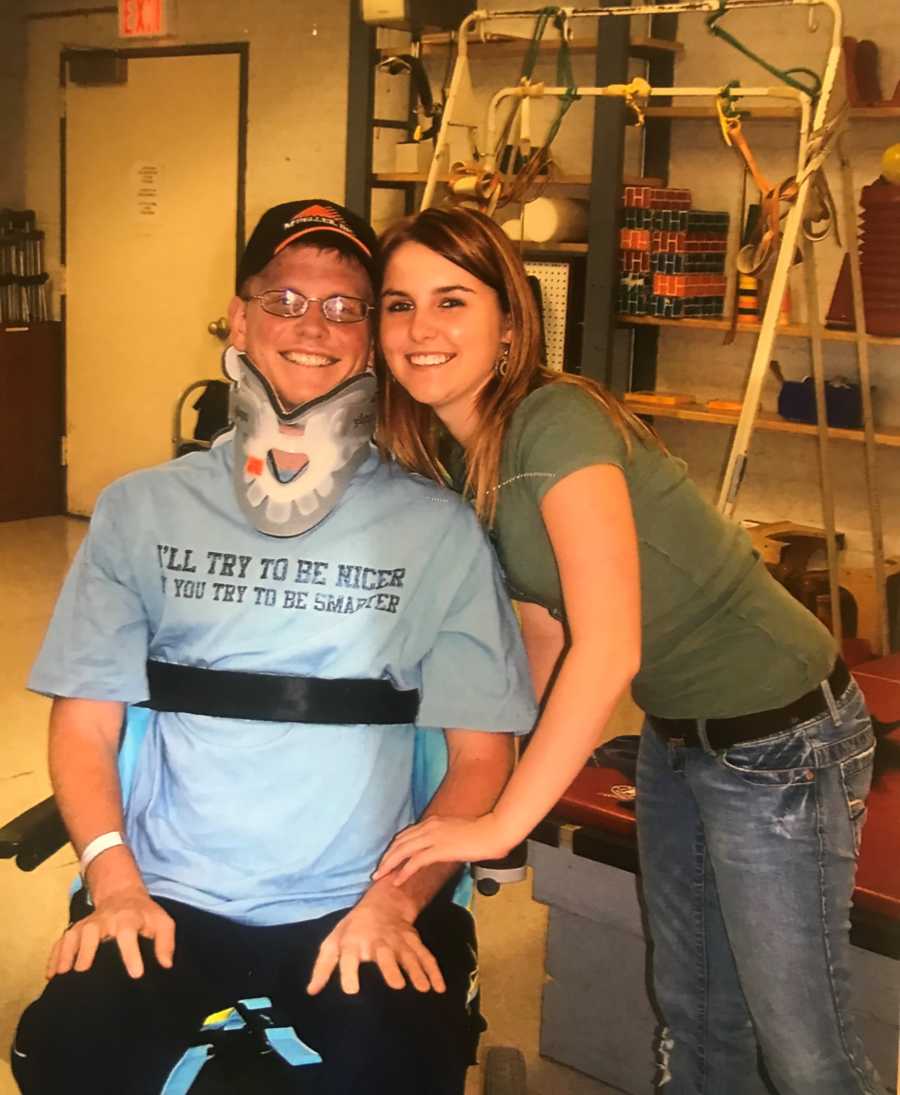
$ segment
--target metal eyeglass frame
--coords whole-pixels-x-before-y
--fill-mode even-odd
[[[265,312],[278,318],[293,319],[302,318],[307,312],[311,303],[317,301],[320,305],[323,317],[329,322],[338,325],[354,324],[365,321],[373,310],[375,306],[367,301],[347,294],[336,293],[326,298],[309,297],[295,290],[285,288],[279,289],[273,288],[258,294],[241,297],[245,302],[256,301]],[[331,301],[339,299],[357,302],[364,306],[365,310],[364,314],[357,318],[334,318],[328,315],[325,306]],[[290,293],[300,301],[304,302],[300,311],[294,314],[285,314],[267,307],[264,299],[272,294]]]

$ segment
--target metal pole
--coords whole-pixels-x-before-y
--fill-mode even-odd
[[[486,11],[478,10],[465,17],[460,25],[457,41],[457,54],[441,124],[427,178],[420,209],[427,209],[432,203],[437,183],[440,165],[443,155],[449,144],[449,132],[454,107],[461,93],[464,79],[469,80],[468,65],[468,42],[469,32],[479,22],[490,15]]]
[[[798,178],[802,178],[795,204],[788,215],[762,325],[756,346],[751,371],[718,500],[718,508],[727,516],[733,515],[737,494],[746,471],[751,436],[758,410],[762,387],[776,335],[778,315],[801,226],[811,180],[808,161],[809,123],[805,106],[800,137]],[[841,55],[843,24],[842,13],[835,0],[827,0],[826,4],[833,13],[832,39],[812,126],[817,131],[824,125]]]
[[[448,145],[449,131],[455,106],[462,93],[464,79],[468,80],[468,51],[469,33],[482,23],[517,18],[535,18],[535,8],[500,11],[478,9],[464,18],[457,33],[457,53],[441,125],[428,174],[420,208],[428,208],[433,202],[442,156]],[[843,20],[838,0],[726,0],[723,10],[760,9],[778,7],[828,8],[833,14],[832,40],[826,65],[815,123],[816,128],[824,121],[841,54]],[[681,0],[681,2],[632,6],[617,6],[584,9],[572,8],[565,9],[565,19],[650,16],[686,13],[711,14],[721,10],[720,0]],[[683,94],[680,89],[674,89],[674,93]],[[488,151],[493,146],[487,142]]]
[[[506,98],[526,98],[561,97],[569,93],[572,89],[541,83],[535,84],[508,86],[497,91],[489,102],[486,121],[486,139],[487,151],[483,159],[486,170],[495,169],[493,150],[496,140],[498,109]],[[721,86],[663,87],[651,87],[647,84],[643,93],[639,93],[636,83],[623,84],[617,83],[601,86],[580,86],[574,89],[576,94],[582,98],[597,97],[626,98],[630,96],[670,97],[674,95],[685,97],[717,98],[721,91]],[[805,93],[792,88],[779,85],[771,87],[750,87],[737,89],[732,92],[732,98],[772,98],[787,99],[798,104],[801,114],[801,127],[808,129],[809,119],[804,120],[804,111],[809,112],[809,98]],[[804,168],[805,162],[801,151],[798,173]]]
[[[812,175],[807,175],[800,184],[796,200],[787,217],[760,331],[756,345],[741,410],[728,459],[718,500],[718,509],[727,516],[733,516],[737,496],[746,470],[750,443],[773,346],[776,338],[779,313],[799,236]],[[809,109],[808,100],[805,105],[801,125],[798,161],[805,165],[807,157]]]
[[[646,4],[637,6],[611,6],[607,8],[564,8],[566,18],[623,17],[664,14],[717,13],[721,10],[758,9],[777,7],[809,7],[824,6],[833,12],[840,10],[836,0],[727,0],[723,7],[718,0],[681,0],[673,3]],[[535,17],[536,11],[533,7],[513,10],[495,10],[479,9],[466,18],[482,21],[511,18]]]
[[[622,375],[614,375],[616,361],[614,353],[616,298],[618,282],[619,209],[625,145],[625,105],[620,96],[612,101],[598,98],[594,100],[587,248],[584,273],[586,298],[592,304],[583,311],[581,352],[578,367],[582,375],[600,381],[620,395],[629,386],[630,370]],[[597,45],[595,55],[595,80],[597,84],[627,81],[629,64],[629,26],[623,19],[608,26],[597,25]]]
[[[837,547],[834,508],[834,495],[831,471],[825,390],[823,338],[819,314],[816,263],[813,245],[808,239],[803,240],[803,263],[810,345],[813,367],[823,524],[825,532],[833,635],[840,651],[842,644],[842,618],[839,589]]]
[[[349,58],[348,71],[348,122],[346,144],[345,189],[344,204],[368,220],[371,212],[371,195],[369,183],[372,169],[373,141],[372,119],[374,111],[374,76],[373,59],[375,44],[375,30],[363,22],[358,12],[359,4],[352,0],[350,7]]]
[[[855,323],[855,340],[862,401],[866,479],[873,558],[873,571],[877,617],[877,637],[873,645],[875,653],[881,655],[888,653],[890,649],[882,514],[878,481],[877,453],[871,390],[871,377],[860,260],[856,202],[852,170],[844,139],[842,134],[838,142],[838,154],[842,171],[845,231],[847,236]]]

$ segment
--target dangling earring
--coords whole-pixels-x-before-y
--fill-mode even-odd
[[[497,358],[494,365],[494,371],[498,377],[505,377],[508,370],[510,351],[510,345],[505,343],[501,343],[501,347]]]

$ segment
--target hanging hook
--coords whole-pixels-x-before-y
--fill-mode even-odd
[[[738,82],[734,81],[730,84],[725,86],[716,98],[715,104],[717,117],[724,141],[730,148],[733,144],[733,133],[741,130],[741,118],[739,110],[734,106],[732,95],[732,89]]]
[[[571,43],[573,39],[573,30],[571,21],[571,17],[574,10],[572,7],[559,7],[555,22],[560,34],[561,40]]]

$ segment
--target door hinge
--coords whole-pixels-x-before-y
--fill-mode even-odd
[[[67,468],[68,462],[68,439],[66,434],[60,437],[60,465]]]

